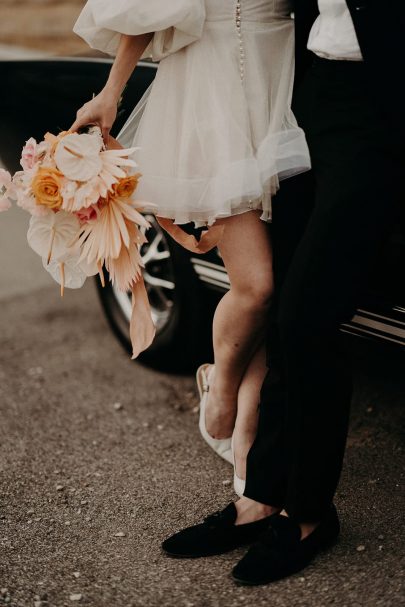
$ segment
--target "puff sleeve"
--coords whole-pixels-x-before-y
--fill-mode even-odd
[[[89,0],[82,11],[74,27],[74,32],[84,39],[91,47],[111,55],[115,55],[117,51],[121,34],[138,35],[149,33],[155,34],[151,42],[148,46],[142,58],[150,57],[156,62],[199,39],[201,36],[205,20],[205,5],[204,0]]]

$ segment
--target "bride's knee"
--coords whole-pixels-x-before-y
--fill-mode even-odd
[[[248,281],[245,285],[240,285],[236,290],[236,294],[244,305],[243,306],[252,310],[263,311],[267,310],[270,306],[272,299],[274,290],[272,280],[266,276],[265,278]]]

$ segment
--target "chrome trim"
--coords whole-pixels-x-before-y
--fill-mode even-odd
[[[378,338],[378,339],[398,344],[405,347],[405,341],[393,339],[378,332],[368,331],[364,329],[358,328],[356,332],[355,327],[351,327],[348,323],[347,325],[343,325],[340,329],[341,332],[362,337],[370,336]]]
[[[378,331],[376,332],[381,333],[386,333],[389,335],[393,335],[402,339],[405,345],[405,330],[398,328],[388,324],[375,321],[371,320],[366,317],[356,314],[350,322],[351,323],[345,323],[342,325],[348,327],[348,325],[356,327],[356,323],[360,326],[360,330],[367,331],[361,327],[366,327],[370,330]]]
[[[226,273],[219,270],[215,270],[209,267],[197,264],[194,264],[194,268],[198,276],[202,281],[209,282],[214,281],[225,288],[230,288],[230,283],[228,275]]]
[[[389,321],[389,322],[404,326],[405,328],[405,322],[398,320],[372,312],[360,308],[356,311],[359,313],[365,314],[373,317],[378,318]]]
[[[349,333],[364,337],[371,336],[387,341],[396,343],[405,346],[405,329],[400,328],[405,326],[405,322],[386,316],[360,308],[350,322],[342,324],[341,331],[345,333]],[[218,265],[201,259],[192,257],[191,261],[198,276],[202,282],[222,288],[226,290],[230,288],[229,278],[225,269]],[[405,308],[398,307],[394,307],[392,311],[398,311],[405,314]],[[373,319],[380,319],[387,322],[381,322]]]
[[[192,256],[191,261],[194,265],[199,265],[212,268],[225,274],[226,274],[226,270],[224,266],[219,265],[215,263],[210,262],[199,258],[193,257]]]
[[[42,62],[73,62],[82,63],[86,62],[91,63],[112,64],[114,59],[98,57],[91,57],[79,56],[81,57],[69,56],[60,57],[54,56],[42,56],[44,57],[22,58],[18,58],[0,59],[0,63],[14,63],[21,62],[19,63]],[[157,70],[158,64],[146,61],[141,61],[136,65],[150,68]]]
[[[208,278],[206,278],[202,280],[207,284],[211,284],[218,287],[222,288],[222,289],[226,290],[226,286],[224,289],[224,283],[221,282],[214,279]]]

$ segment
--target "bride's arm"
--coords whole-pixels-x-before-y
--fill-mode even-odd
[[[106,84],[102,91],[90,101],[83,105],[77,112],[77,118],[70,130],[76,131],[81,127],[90,124],[96,124],[101,128],[104,140],[106,142],[117,115],[117,107],[124,87],[153,36],[154,35],[150,33],[136,36],[122,35],[114,63],[112,67]]]

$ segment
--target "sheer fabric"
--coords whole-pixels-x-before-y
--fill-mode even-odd
[[[262,220],[271,221],[271,199],[279,187],[279,180],[309,169],[310,161],[304,133],[298,126],[291,110],[291,103],[294,69],[294,34],[289,2],[285,0],[241,0],[239,14],[236,0],[160,0],[152,0],[145,3],[141,0],[123,0],[114,4],[108,0],[90,0],[86,8],[104,29],[93,28],[91,37],[84,36],[88,17],[81,17],[75,30],[97,47],[106,30],[116,37],[119,30],[134,34],[166,27],[178,32],[181,18],[182,35],[192,36],[191,31],[184,28],[184,19],[188,16],[193,24],[195,40],[172,52],[166,52],[160,63],[154,83],[135,109],[118,137],[123,146],[140,146],[137,158],[143,175],[138,192],[141,199],[157,204],[156,214],[181,224],[193,221],[196,225],[213,224],[217,218],[240,213],[253,209],[262,209]],[[114,50],[110,41],[104,49]],[[202,31],[197,37],[197,20]]]
[[[111,55],[115,55],[118,48],[121,34],[138,35],[155,32],[153,40],[144,53],[143,58],[152,58],[156,61],[163,59],[167,55],[177,51],[201,37],[203,27],[205,19],[205,4],[203,0],[88,0],[74,27],[74,32],[83,38],[91,47]]]

